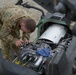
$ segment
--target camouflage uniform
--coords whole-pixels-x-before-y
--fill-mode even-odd
[[[2,48],[3,57],[9,60],[10,60],[11,56],[11,49],[12,47],[14,51],[15,50],[17,54],[19,48],[15,46],[15,42],[16,40],[21,38],[20,35],[20,29],[19,24],[20,20],[24,17],[27,18],[25,17],[29,17],[27,13],[25,11],[23,7],[14,5],[10,5],[12,6],[8,6],[4,8],[0,9],[0,36]],[[22,39],[26,38],[29,39],[30,35],[29,34],[23,33]]]

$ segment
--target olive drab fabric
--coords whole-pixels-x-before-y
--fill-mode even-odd
[[[20,20],[24,17],[27,18],[25,17],[30,17],[28,15],[22,6],[13,5],[9,5],[5,7],[0,9],[0,37],[2,46],[2,50],[4,58],[9,59],[10,59],[11,55],[10,47],[10,43],[12,47],[15,51],[19,49],[14,45],[14,44],[16,40],[21,38],[20,35],[20,29],[19,24]],[[25,33],[23,33],[22,39],[26,38],[29,39],[30,35]]]

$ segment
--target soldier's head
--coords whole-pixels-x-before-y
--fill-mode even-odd
[[[30,33],[34,31],[36,27],[36,23],[35,20],[34,20],[30,18],[22,18],[21,23],[20,21],[20,26],[22,31],[28,33]]]

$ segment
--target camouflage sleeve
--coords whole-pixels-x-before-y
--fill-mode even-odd
[[[5,24],[7,23],[4,23],[0,31],[0,39],[7,43],[11,43],[9,42],[16,43],[14,42],[18,39],[16,38],[14,38],[10,33],[10,29],[12,29]]]
[[[22,39],[25,40],[23,39],[28,39],[28,41],[30,37],[30,33],[28,33],[28,34],[23,32],[23,33]]]

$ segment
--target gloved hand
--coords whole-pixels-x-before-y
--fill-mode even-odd
[[[24,39],[23,42],[25,42],[27,45],[29,42],[29,40],[28,39]]]

